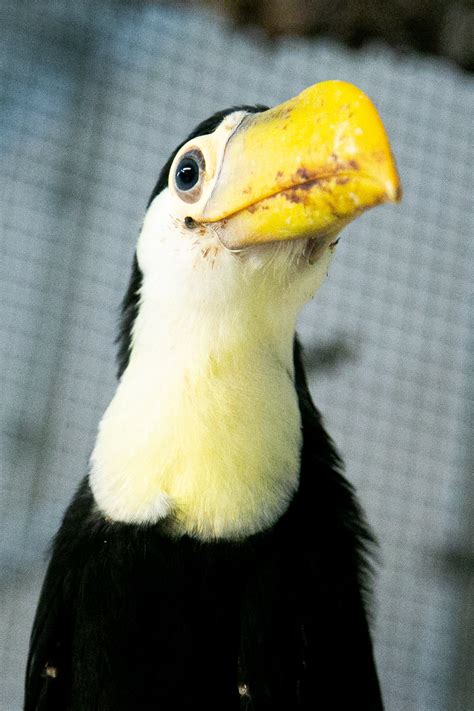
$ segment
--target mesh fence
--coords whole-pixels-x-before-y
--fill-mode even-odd
[[[385,206],[362,217],[346,231],[326,285],[303,313],[299,329],[307,348],[313,394],[346,461],[348,477],[355,483],[381,545],[382,561],[376,592],[376,651],[388,711],[464,711],[472,706],[474,525],[469,426],[468,337],[472,212],[473,91],[469,77],[442,60],[396,55],[376,44],[356,54],[326,41],[285,40],[266,47],[250,36],[231,32],[210,13],[182,8],[82,2],[3,2],[0,9],[2,201],[1,280],[1,525],[1,710],[20,709],[28,637],[45,565],[44,553],[66,505],[84,471],[100,417],[115,387],[114,340],[119,303],[127,282],[134,246],[148,196],[166,156],[196,123],[218,109],[237,103],[278,103],[319,80],[337,78],[356,83],[376,100],[392,141],[406,191],[402,206]]]

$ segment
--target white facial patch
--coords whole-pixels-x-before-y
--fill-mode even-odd
[[[198,137],[187,142],[178,152],[173,161],[170,171],[170,178],[168,188],[171,196],[175,197],[173,214],[182,218],[186,216],[194,218],[202,214],[208,201],[211,196],[220,172],[227,144],[231,136],[247,115],[245,111],[237,111],[227,115],[216,130],[210,134]],[[186,194],[180,193],[175,183],[176,170],[182,158],[194,150],[198,150],[202,157],[205,167],[202,176],[202,183],[196,199],[188,200]]]

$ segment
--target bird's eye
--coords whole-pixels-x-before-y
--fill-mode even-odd
[[[175,176],[175,180],[177,188],[182,191],[186,191],[195,186],[199,179],[200,169],[198,164],[194,157],[189,156],[185,156],[180,162],[177,167]]]
[[[200,198],[203,186],[203,181],[205,170],[205,162],[204,157],[200,149],[195,147],[187,151],[179,160],[174,173],[174,182],[176,190],[182,200],[188,203],[196,202]]]

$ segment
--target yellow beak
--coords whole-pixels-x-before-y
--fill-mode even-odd
[[[355,86],[341,81],[327,81],[310,87],[294,98],[270,110],[246,116],[227,142],[219,174],[213,189],[199,217],[199,221],[213,223],[223,243],[233,249],[259,243],[308,237],[333,236],[364,210],[383,202],[400,200],[401,194],[400,181],[384,127],[375,107],[367,96]]]

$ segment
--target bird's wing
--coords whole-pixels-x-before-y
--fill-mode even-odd
[[[342,475],[342,465],[331,441],[325,431],[319,414],[313,404],[304,372],[299,344],[295,343],[295,377],[302,415],[304,444],[302,454],[300,490],[296,509],[303,546],[302,568],[313,571],[306,594],[311,598],[314,612],[302,626],[303,659],[306,679],[305,689],[300,690],[310,707],[313,701],[322,704],[321,708],[363,708],[367,711],[381,711],[383,706],[375,663],[368,621],[370,602],[372,564],[371,559],[375,542],[351,485]],[[320,679],[313,687],[310,680]]]
[[[26,674],[24,711],[65,711],[68,707],[68,700],[71,688],[72,671],[71,666],[73,634],[77,592],[79,587],[80,553],[81,549],[79,532],[83,529],[90,507],[90,496],[86,479],[84,479],[65,514],[62,525],[53,542],[52,553],[43,585],[32,630]]]
[[[68,586],[62,578],[57,563],[53,555],[43,586],[31,635],[26,677],[24,711],[56,711],[67,709],[67,698],[70,685],[70,655],[72,619],[72,601],[67,599]]]

